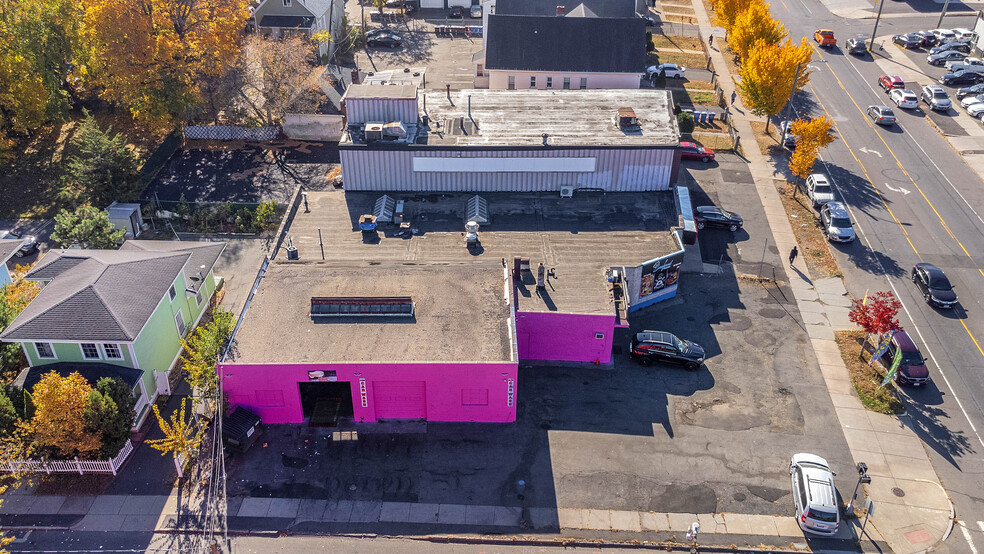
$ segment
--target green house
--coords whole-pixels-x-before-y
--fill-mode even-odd
[[[225,243],[205,242],[129,240],[118,250],[85,250],[49,251],[24,278],[41,282],[43,287],[37,296],[0,335],[2,341],[20,343],[33,371],[50,364],[75,366],[85,376],[87,363],[95,370],[104,371],[106,364],[139,370],[143,373],[133,389],[138,398],[136,427],[141,424],[158,393],[170,393],[166,378],[181,354],[180,338],[185,337],[197,325],[221,279],[214,275],[213,266],[225,247]]]

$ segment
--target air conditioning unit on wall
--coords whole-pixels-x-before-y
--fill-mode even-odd
[[[573,196],[575,188],[571,185],[562,185],[560,188],[560,198],[570,198]]]

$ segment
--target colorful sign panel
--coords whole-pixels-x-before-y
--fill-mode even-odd
[[[665,257],[656,259],[642,264],[639,298],[642,299],[678,283],[680,272],[680,268],[683,262],[684,252],[678,252]]]
[[[878,347],[874,353],[869,361],[869,367],[877,359],[881,358],[887,351],[893,337],[894,337],[895,331],[893,330],[886,334],[880,342]]]

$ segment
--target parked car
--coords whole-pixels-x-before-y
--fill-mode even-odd
[[[394,49],[400,47],[402,43],[401,37],[395,34],[379,34],[366,40],[366,44],[369,46],[378,46],[394,48]]]
[[[820,211],[821,223],[822,230],[828,241],[837,242],[851,242],[855,240],[856,236],[850,217],[845,206],[842,202],[832,201],[823,205]]]
[[[787,120],[780,122],[779,127],[780,136],[781,136],[782,145],[791,150],[795,149],[797,140],[797,137],[790,132],[792,121],[790,120]]]
[[[977,33],[969,29],[965,28],[956,28],[951,30],[955,35],[955,41],[962,41],[973,42],[977,37]]]
[[[949,51],[956,51],[965,54],[970,54],[971,48],[969,44],[965,42],[958,42],[950,42],[933,47],[928,53],[931,55]]]
[[[927,61],[930,65],[939,66],[944,65],[947,61],[954,60],[959,60],[964,58],[965,54],[957,50],[946,50],[935,54],[931,54],[927,57]]]
[[[961,105],[971,117],[980,117],[984,112],[984,95],[980,95],[978,96],[965,98],[961,103]]]
[[[714,160],[715,153],[711,150],[706,149],[692,142],[681,142],[680,145],[681,155],[681,159],[686,160],[698,160],[702,162],[707,163]]]
[[[905,84],[901,77],[897,76],[883,75],[879,77],[878,82],[879,86],[887,93],[894,89],[900,89],[905,88]]]
[[[966,108],[971,105],[980,103],[984,101],[984,93],[979,95],[966,97],[960,101],[961,107]]]
[[[715,206],[700,206],[695,209],[694,217],[698,229],[711,228],[720,228],[727,229],[733,233],[741,229],[743,225],[743,220],[741,216],[737,214]]]
[[[922,88],[921,100],[927,104],[932,110],[943,111],[947,111],[951,108],[952,103],[944,89],[939,85],[927,85]]]
[[[0,229],[0,239],[20,239],[23,241],[21,247],[13,253],[15,257],[23,257],[37,252],[39,247],[38,242],[36,237],[32,235],[24,235],[8,230]]]
[[[977,57],[967,57],[961,60],[950,60],[944,63],[944,68],[949,71],[954,72],[960,69],[969,69],[973,70],[975,69],[984,68],[984,60]]]
[[[473,5],[470,7],[469,14],[470,18],[477,19],[482,19],[482,9],[481,5]]]
[[[376,28],[378,29],[373,29],[366,32],[366,39],[368,40],[378,36],[387,35],[397,35],[394,31],[384,28]]]
[[[634,335],[630,343],[630,356],[642,365],[649,365],[654,362],[679,364],[692,371],[697,370],[704,361],[705,351],[701,346],[694,342],[683,340],[668,332],[655,331],[647,330]]]
[[[866,113],[872,120],[874,122],[881,125],[890,126],[894,125],[896,122],[896,116],[890,107],[886,106],[871,105],[867,108]]]
[[[944,272],[933,264],[926,262],[914,264],[911,275],[912,281],[923,295],[924,299],[928,304],[941,308],[951,308],[959,301],[950,282]]]
[[[459,19],[464,18],[464,8],[456,6],[450,8],[448,12],[448,18],[454,18]]]
[[[809,176],[806,181],[807,194],[813,204],[815,209],[829,202],[834,201],[834,196],[832,187],[826,175],[817,173]]]
[[[832,48],[836,46],[837,42],[833,31],[829,29],[817,29],[814,34],[814,39],[818,44],[819,46],[824,47]]]
[[[935,35],[928,31],[917,31],[913,33],[918,35],[922,38],[920,46],[927,48],[932,47],[938,44],[938,40]]]
[[[917,48],[921,46],[923,41],[923,37],[914,33],[893,35],[892,42],[908,49]]]
[[[956,96],[959,100],[969,96],[975,96],[984,93],[984,83],[983,83],[961,88],[956,91]]]
[[[815,534],[831,536],[837,533],[840,522],[836,488],[833,480],[834,475],[825,459],[817,455],[806,453],[798,453],[792,457],[789,468],[797,522],[804,531]]]
[[[846,45],[849,53],[855,55],[863,55],[867,54],[868,48],[866,42],[864,38],[852,38],[847,41]]]
[[[952,30],[948,29],[934,29],[929,31],[936,36],[939,44],[944,44],[952,41],[957,40],[957,36]]]
[[[961,69],[954,72],[945,74],[939,78],[939,82],[944,85],[956,85],[975,84],[984,81],[984,75],[970,70]]]
[[[890,98],[900,109],[914,109],[918,107],[918,97],[911,89],[893,89],[890,94]]]
[[[901,385],[910,384],[917,387],[928,381],[929,373],[925,360],[920,351],[905,330],[899,330],[894,333],[886,351],[881,358],[883,364],[890,368],[897,353],[901,350],[901,358],[899,367],[894,380]]]
[[[657,65],[651,66],[647,68],[647,75],[649,79],[653,79],[662,73],[667,78],[684,78],[685,76],[686,68],[685,67],[670,63],[664,63]]]

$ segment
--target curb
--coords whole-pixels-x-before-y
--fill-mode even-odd
[[[646,549],[657,549],[665,551],[678,551],[693,552],[692,545],[670,541],[651,542],[645,541],[610,541],[602,539],[590,539],[568,538],[546,539],[515,537],[500,539],[488,537],[481,537],[429,535],[421,537],[399,537],[403,539],[438,543],[480,545],[562,547],[567,548],[574,547],[589,548],[602,546],[607,547]],[[770,547],[763,548],[749,547],[706,545],[698,545],[699,551],[704,552],[739,553],[760,553],[765,550],[771,553],[782,554],[801,554],[811,550],[804,550]]]
[[[943,493],[947,499],[950,506],[950,514],[949,523],[946,531],[940,540],[936,542],[933,546],[926,550],[929,551],[934,549],[945,542],[951,533],[956,519],[955,510],[954,506],[949,494],[941,483],[924,479],[915,479],[915,481],[935,484]]]

